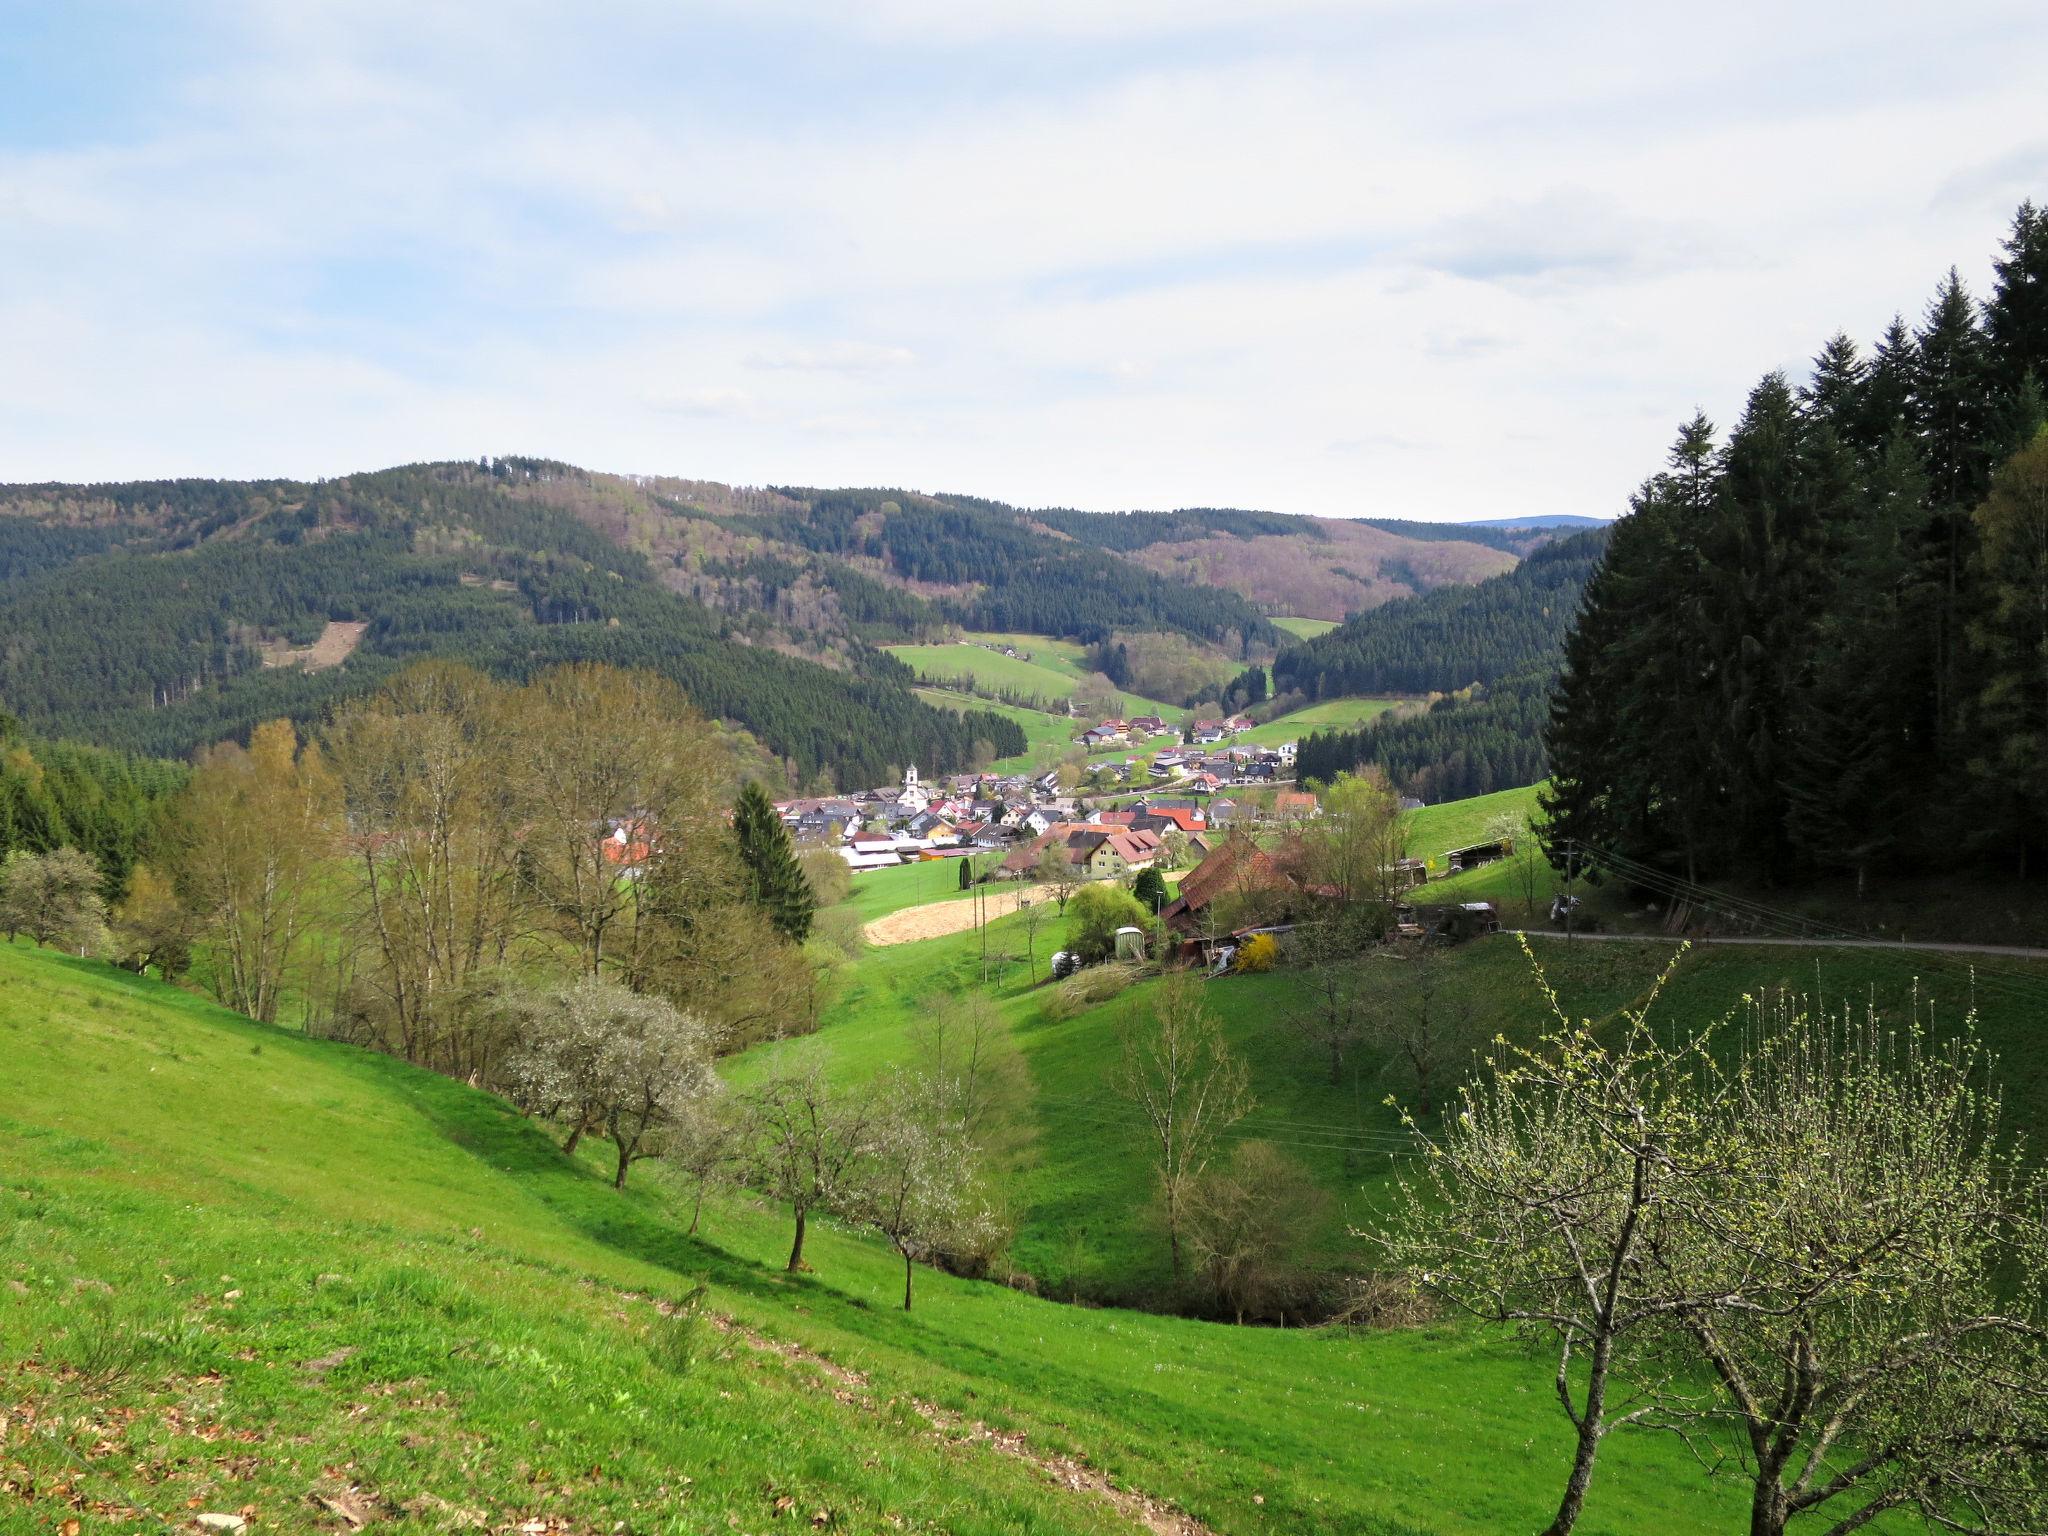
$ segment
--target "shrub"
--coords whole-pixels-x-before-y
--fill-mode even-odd
[[[1278,958],[1279,948],[1277,941],[1271,934],[1259,933],[1251,936],[1238,946],[1232,961],[1232,970],[1245,974],[1263,974],[1272,970]]]
[[[1147,929],[1152,915],[1129,893],[1111,884],[1099,883],[1085,886],[1074,894],[1068,905],[1069,947],[1085,964],[1105,960],[1115,954],[1115,934],[1120,927],[1130,926]]]

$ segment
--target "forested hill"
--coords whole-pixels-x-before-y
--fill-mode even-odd
[[[126,486],[0,486],[0,702],[37,732],[172,757],[274,717],[315,718],[340,698],[372,687],[408,659],[428,655],[464,658],[502,675],[523,676],[556,662],[592,660],[652,668],[675,678],[706,713],[743,724],[802,781],[826,768],[843,784],[877,783],[891,767],[914,762],[933,770],[965,766],[981,743],[998,755],[1024,750],[1021,730],[996,714],[935,710],[913,697],[901,666],[862,645],[851,647],[838,671],[741,641],[717,613],[664,585],[648,558],[555,504],[546,487],[589,479],[579,471],[537,460],[414,466],[312,484],[191,480]]]
[[[1119,628],[1173,630],[1244,656],[1278,642],[1279,634],[1258,609],[1230,589],[1183,584],[1038,525],[1029,514],[974,498],[926,496],[898,490],[820,490],[777,488],[782,507],[720,516],[719,522],[909,584],[947,617],[973,629],[1038,633],[1095,643]]]
[[[1732,874],[1777,881],[1827,873],[1948,870],[1968,854],[2037,876],[2048,856],[2048,209],[2021,207],[1995,261],[1993,290],[1980,304],[1952,269],[1914,325],[1897,318],[1868,352],[1840,333],[1826,342],[1803,380],[1766,373],[1725,441],[1703,416],[1681,428],[1665,469],[1647,480],[1615,533],[1572,637],[1549,736],[1554,836],[1696,878]]]
[[[1109,513],[1020,508],[973,496],[924,494],[890,489],[737,489],[709,482],[592,478],[563,504],[649,554],[672,582],[735,614],[771,610],[808,644],[840,627],[871,641],[924,639],[937,627],[1040,633],[1094,644],[1117,631],[1172,631],[1243,660],[1262,657],[1283,641],[1266,616],[1296,615],[1337,620],[1401,597],[1497,575],[1551,536],[1540,529],[1480,530],[1382,520],[1340,520],[1231,509]]]
[[[1553,666],[1608,537],[1601,527],[1541,546],[1515,569],[1472,586],[1448,588],[1380,607],[1320,636],[1282,649],[1273,666],[1276,690],[1316,698],[1363,694],[1449,692]]]

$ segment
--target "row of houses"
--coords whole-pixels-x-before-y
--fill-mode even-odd
[[[1153,746],[1163,743],[1171,747],[1187,743],[1204,746],[1222,743],[1231,737],[1253,728],[1254,723],[1248,716],[1234,715],[1224,719],[1197,719],[1184,730],[1169,725],[1158,715],[1145,715],[1126,720],[1119,718],[1106,720],[1083,731],[1077,739],[1090,750],[1125,745]]]
[[[781,802],[776,809],[799,845],[832,849],[856,872],[925,859],[965,856],[1042,835],[1059,819],[1076,815],[1074,801],[1057,793],[1057,774],[1029,775],[962,774],[927,782],[913,766],[900,784],[841,796],[803,798]]]

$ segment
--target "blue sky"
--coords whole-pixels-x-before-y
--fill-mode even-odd
[[[422,459],[533,452],[606,469],[751,483],[888,484],[1088,507],[1238,505],[1337,515],[1614,514],[1696,404],[1725,422],[1765,367],[1797,367],[1834,327],[1867,338],[1956,264],[1981,292],[1994,243],[2021,197],[2048,195],[2048,8],[2031,4],[1462,4],[1433,0],[1051,0],[560,4],[294,0],[257,4],[75,3],[10,7],[0,35],[0,480],[327,474]]]

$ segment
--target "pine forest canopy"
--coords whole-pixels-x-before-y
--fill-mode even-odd
[[[1867,354],[1843,334],[1826,341],[1804,383],[1767,373],[1725,441],[1702,415],[1682,427],[1665,469],[1647,480],[1614,532],[1569,641],[1548,732],[1554,857],[1573,846],[1610,851],[1692,877],[1738,874],[1780,880],[1827,872],[1931,871],[1963,852],[2027,873],[2048,850],[2048,417],[2048,214],[2030,202],[2016,213],[1982,304],[1951,270],[1914,326],[1896,318]]]

